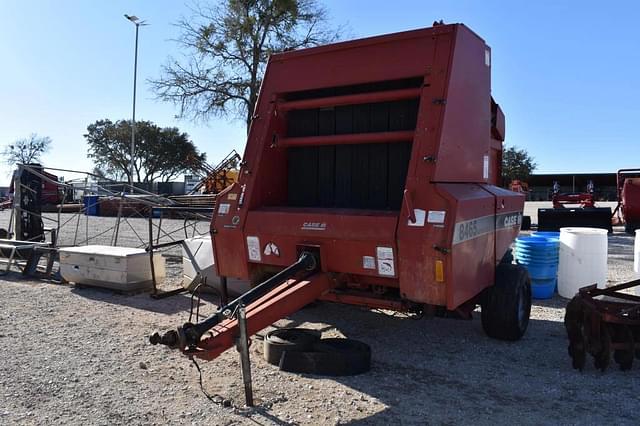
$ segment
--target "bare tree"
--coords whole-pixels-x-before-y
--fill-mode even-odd
[[[327,28],[327,11],[315,0],[224,0],[221,5],[213,6],[203,3],[197,3],[191,7],[192,16],[178,21],[176,25],[181,29],[183,35],[176,41],[184,48],[185,54],[181,60],[170,57],[162,69],[161,78],[150,82],[159,99],[172,102],[180,108],[180,116],[203,120],[213,116],[224,116],[233,115],[244,119],[248,130],[256,103],[267,59],[271,53],[323,44],[337,39],[340,29],[332,31]]]
[[[32,134],[25,138],[18,139],[13,143],[6,146],[2,152],[2,155],[8,165],[12,166],[16,164],[28,164],[40,161],[42,154],[46,153],[50,148],[52,142],[51,138],[44,136],[39,136],[33,132]]]

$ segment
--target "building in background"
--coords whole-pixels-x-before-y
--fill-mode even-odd
[[[580,174],[532,174],[527,181],[529,188],[529,193],[527,199],[530,201],[549,201],[552,199],[554,182],[557,181],[560,186],[560,192],[565,193],[586,192],[589,181],[592,181],[594,188],[594,197],[596,201],[617,201],[616,177],[616,173],[582,173]]]

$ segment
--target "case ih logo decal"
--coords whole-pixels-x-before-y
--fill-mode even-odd
[[[301,230],[321,231],[325,231],[328,225],[324,222],[304,222],[301,228]]]
[[[461,243],[498,230],[516,227],[520,227],[522,220],[522,213],[518,212],[502,213],[495,216],[487,216],[456,223],[453,238],[453,245]]]
[[[499,215],[498,218],[502,218],[503,223],[501,227],[499,225],[496,227],[500,228],[507,228],[512,227],[518,225],[520,225],[522,220],[522,216],[520,213],[517,213],[513,214]]]

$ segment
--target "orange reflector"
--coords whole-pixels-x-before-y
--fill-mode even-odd
[[[444,268],[443,261],[439,260],[435,260],[435,281],[438,282],[444,282]]]

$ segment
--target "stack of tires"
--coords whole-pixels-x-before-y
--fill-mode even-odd
[[[517,237],[515,244],[515,258],[517,263],[523,266],[528,270],[531,280],[532,297],[536,299],[548,299],[553,297],[557,284],[559,252],[559,233],[555,232],[537,232],[529,236]]]

